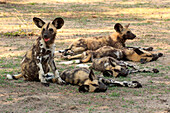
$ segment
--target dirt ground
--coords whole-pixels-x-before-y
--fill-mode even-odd
[[[170,2],[167,0],[101,0],[94,0],[90,1],[86,0],[26,0],[2,0],[6,2],[0,2],[0,112],[5,113],[23,113],[27,112],[40,113],[95,113],[160,113],[166,113],[170,112],[170,34]],[[115,23],[120,23],[123,25],[130,23],[130,27],[133,33],[137,35],[136,39],[127,42],[127,46],[155,47],[153,53],[162,52],[164,55],[156,61],[145,64],[135,63],[141,67],[156,68],[161,72],[157,73],[142,73],[132,74],[125,78],[116,78],[116,80],[135,80],[142,83],[143,87],[139,89],[135,89],[119,87],[109,87],[105,93],[78,93],[78,86],[65,85],[61,86],[56,84],[52,84],[48,87],[44,87],[38,82],[27,82],[22,79],[16,80],[6,80],[6,74],[16,74],[20,72],[20,63],[26,50],[28,50],[37,38],[40,31],[32,22],[32,18],[36,16],[43,19],[46,21],[50,21],[57,17],[62,17],[65,21],[63,28],[58,31],[57,37],[55,42],[56,44],[56,50],[64,49],[72,42],[76,39],[82,37],[89,37],[107,35],[111,34],[114,30],[113,27]],[[72,69],[75,68],[75,64],[73,65],[57,65],[57,69],[61,72],[66,68]],[[57,53],[55,58],[56,64],[61,61],[59,52]],[[100,74],[99,72],[95,72],[96,74]]]

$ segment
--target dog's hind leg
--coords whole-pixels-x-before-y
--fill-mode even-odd
[[[72,55],[74,55],[79,54],[83,52],[88,48],[80,47],[71,47],[71,48],[63,50],[58,51],[59,53],[63,53],[63,56]]]
[[[112,79],[106,79],[102,77],[99,77],[99,81],[100,81],[107,85],[112,87],[113,86],[125,87],[134,88],[140,88],[143,86],[137,81],[116,81]]]
[[[152,73],[158,73],[160,71],[158,69],[154,68],[151,69],[147,68],[141,69],[137,66],[133,64],[125,62],[123,62],[125,65],[133,69],[129,69],[129,73],[135,73],[139,72]]]
[[[63,56],[62,58],[70,60],[73,59],[80,59],[82,56],[82,54],[78,54],[73,56],[67,55],[69,56]]]
[[[88,53],[88,56],[86,52],[83,52],[82,55],[83,59],[82,57],[81,62],[85,63],[91,60],[89,59],[92,59],[92,53]]]
[[[147,48],[139,47],[125,47],[128,48],[134,48],[135,49],[136,48],[147,51],[153,51],[153,47],[145,47]]]

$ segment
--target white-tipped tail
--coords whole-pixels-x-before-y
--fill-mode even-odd
[[[9,74],[5,75],[7,76],[7,79],[13,79],[13,76]]]

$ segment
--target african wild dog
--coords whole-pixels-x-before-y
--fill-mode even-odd
[[[128,75],[132,73],[142,72],[157,73],[160,71],[154,68],[153,69],[147,68],[141,69],[137,66],[134,64],[123,61],[120,61],[114,58],[109,56],[106,56],[101,58],[96,58],[92,59],[92,63],[91,66],[90,66],[86,64],[79,64],[75,66],[78,67],[82,67],[91,68],[97,71],[98,71],[102,72],[104,76],[118,77],[123,76],[121,77],[126,77]],[[81,61],[79,60],[74,60],[72,61],[68,61],[60,62],[57,64],[72,64],[81,63]]]
[[[55,76],[52,81],[56,81],[59,85],[60,84],[66,83],[60,78],[58,70],[56,68],[54,60],[55,45],[54,41],[57,33],[57,29],[59,29],[63,26],[64,22],[65,21],[61,18],[58,18],[54,19],[54,21],[47,23],[46,23],[42,20],[40,18],[34,17],[33,20],[35,24],[38,28],[41,28],[41,34],[36,41],[35,45],[34,43],[31,49],[27,51],[21,63],[21,74],[15,75],[7,75],[7,78],[12,79],[17,79],[21,77],[24,77],[24,80],[33,81],[39,81],[46,86],[49,86],[49,84],[46,80],[46,75],[47,77],[48,73],[50,70],[50,68]]]
[[[107,90],[107,86],[118,86],[134,88],[139,88],[143,86],[138,82],[136,81],[125,81],[119,82],[121,81],[115,81],[112,79],[107,79],[102,77],[96,76],[94,74],[92,69],[90,70],[86,68],[76,68],[72,70],[67,69],[69,70],[64,70],[60,75],[60,76],[66,83],[74,85],[78,85],[79,87],[79,91],[82,92],[105,92]],[[48,79],[50,82],[53,77],[51,75],[51,79],[50,76]]]
[[[154,68],[152,69],[147,68],[141,69],[135,65],[130,63],[128,63],[124,61],[119,61],[115,59],[112,57],[101,57],[103,58],[99,58],[93,59],[92,66],[91,64],[90,68],[95,70],[98,71],[103,72],[103,75],[106,76],[113,76],[115,77],[124,76],[124,77],[131,73],[144,72],[157,73],[160,71]]]
[[[129,27],[129,23],[127,26],[123,27],[121,24],[117,23],[118,24],[115,24],[114,28],[116,31],[116,33],[111,34],[113,35],[90,38],[83,38],[76,41],[71,44],[68,48],[63,51],[58,51],[63,53],[63,56],[61,57],[68,59],[72,59],[78,57],[80,57],[83,52],[89,50],[94,51],[104,46],[108,46],[125,51],[129,55],[126,55],[129,61],[130,60],[134,61],[138,61],[144,60],[140,58],[145,56],[144,61],[146,59],[147,62],[151,61],[155,59],[155,60],[160,56],[153,55],[149,52],[147,51],[151,51],[153,49],[152,47],[148,48],[144,49],[146,48],[127,47],[125,45],[126,40],[130,39],[134,39],[136,36],[136,35],[132,33],[128,27]],[[159,55],[162,56],[162,53]],[[71,56],[68,56],[69,55]]]
[[[62,51],[63,52],[67,55],[68,54],[75,55],[83,52],[89,50],[96,50],[104,46],[109,46],[121,49],[125,47],[125,44],[126,40],[131,39],[131,40],[135,38],[136,36],[136,35],[132,33],[130,29],[128,28],[129,26],[129,24],[124,27],[119,23],[116,23],[114,27],[114,29],[117,31],[111,35],[107,36],[94,37],[84,38],[79,39],[72,43],[66,50]]]
[[[81,54],[76,55],[72,56],[69,55],[63,58],[68,59],[73,59],[78,58],[82,60],[80,61],[84,63],[89,61],[95,58],[101,58],[107,56],[113,57],[114,58],[118,60],[124,60],[137,61],[141,61],[139,62],[143,63],[151,61],[154,61],[158,59],[158,58],[162,56],[162,54],[161,53],[155,54],[153,54],[149,52],[138,48],[134,48],[133,46],[133,48],[117,49],[110,46],[104,46],[94,51],[90,50],[88,50],[84,52]]]

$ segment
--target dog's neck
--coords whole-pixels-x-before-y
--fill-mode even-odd
[[[127,40],[122,37],[118,35],[117,38],[117,40],[123,44],[125,44],[126,41]]]
[[[112,34],[113,39],[112,37],[113,41],[116,41],[117,43],[117,41],[123,44],[125,44],[126,40],[126,39],[123,38],[120,33],[115,32],[115,33]]]
[[[40,43],[40,45],[47,49],[53,49],[54,45],[55,46],[54,42],[52,43],[45,43],[45,42],[42,37],[39,37],[38,39]]]

